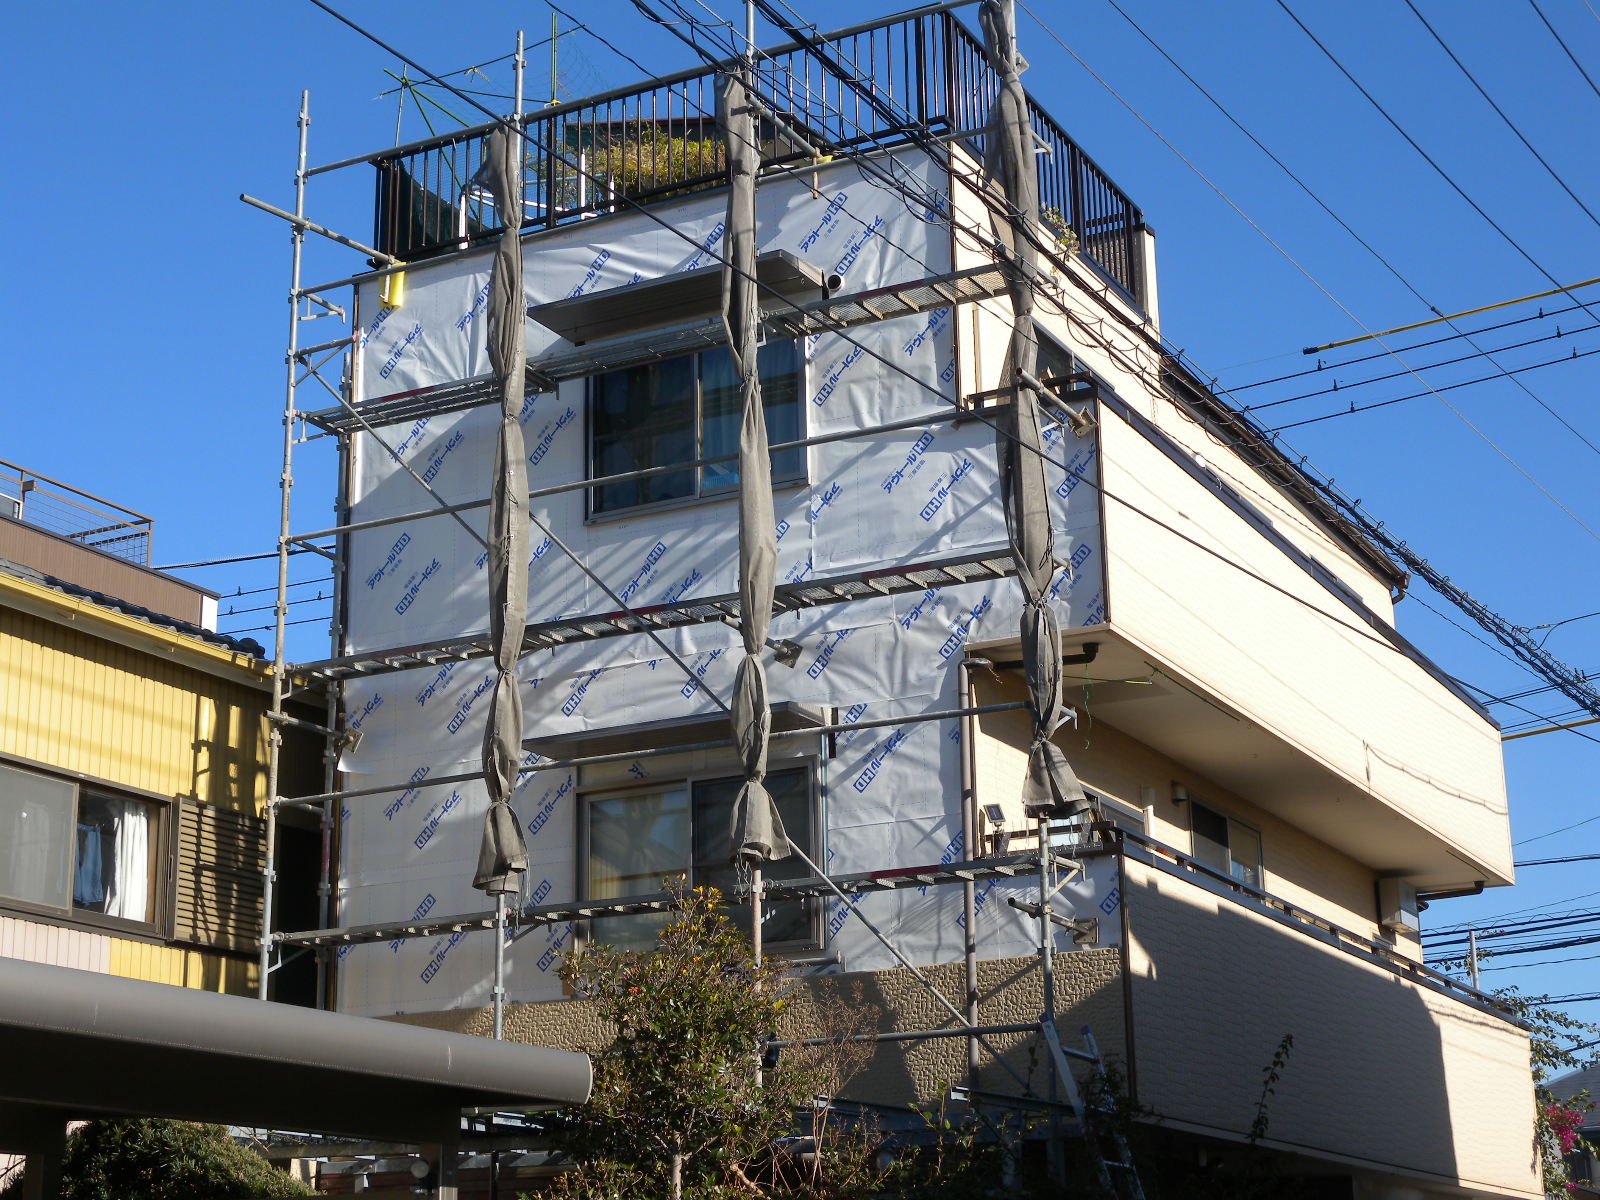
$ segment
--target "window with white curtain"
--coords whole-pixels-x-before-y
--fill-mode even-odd
[[[65,913],[94,914],[145,924],[155,922],[163,805],[153,801],[98,792],[79,784],[8,765],[0,765],[0,899]]]

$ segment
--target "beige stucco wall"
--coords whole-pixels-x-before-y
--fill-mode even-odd
[[[1105,408],[1101,414],[1102,475],[1107,491],[1127,502],[1106,504],[1104,529],[1109,613],[1114,628],[1174,676],[1194,682],[1243,719],[1323,767],[1326,774],[1300,784],[1303,794],[1284,798],[1307,805],[1371,796],[1454,851],[1456,881],[1511,876],[1511,855],[1499,730],[1361,620],[1355,613],[1122,419]]]
[[[862,1031],[951,1028],[956,1022],[906,970],[886,970],[814,977],[794,982],[782,1037],[805,1037],[837,1030],[820,1016],[830,1002],[842,1004],[862,1014]],[[966,1039],[950,1038],[879,1046],[840,1092],[847,1098],[899,1104],[937,1099],[947,1083],[966,1083]],[[1055,960],[1058,1025],[1069,1038],[1089,1024],[1107,1061],[1123,1061],[1125,1053],[1120,951],[1112,947],[1063,954]],[[504,1023],[507,1038],[534,1044],[589,1051],[608,1045],[612,1036],[588,1001],[508,1005]],[[1037,958],[989,960],[979,963],[980,1021],[988,1025],[1038,1021],[1043,1001]],[[1015,1034],[990,1038],[1015,1071],[1044,1088],[1046,1061],[1035,1037]],[[484,1008],[394,1018],[408,1023],[480,1035],[492,1032],[491,1010]],[[964,992],[964,966],[959,962],[924,968],[924,975],[959,1006]],[[1015,1079],[985,1058],[980,1087],[1015,1093]]]
[[[1268,916],[1130,860],[1126,898],[1133,936],[1128,950],[1139,1100],[1170,1121],[1200,1131],[1235,1137],[1247,1135],[1260,1093],[1263,1071],[1285,1033],[1295,1039],[1287,1065],[1268,1108],[1270,1144],[1345,1157],[1494,1196],[1540,1196],[1532,1143],[1533,1102],[1526,1035],[1511,1023],[1276,925]]]
[[[1064,726],[1055,737],[1086,788],[1148,812],[1146,833],[1184,853],[1193,852],[1189,807],[1172,802],[1172,783],[1183,784],[1192,796],[1260,831],[1265,890],[1296,906],[1368,938],[1390,942],[1399,951],[1421,960],[1420,943],[1408,936],[1395,939],[1377,924],[1375,872],[1294,826],[1117,730],[1093,712],[1092,697],[1076,727]],[[1025,710],[982,715],[976,759],[979,804],[995,797],[1019,797],[1031,727]],[[1000,674],[976,673],[979,703],[1021,700],[1025,694],[1019,671]]]

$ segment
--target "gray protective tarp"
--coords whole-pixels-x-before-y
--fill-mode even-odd
[[[731,705],[732,732],[745,774],[734,804],[730,829],[730,852],[735,861],[759,862],[788,856],[791,850],[780,818],[765,784],[770,723],[767,681],[761,656],[770,630],[777,557],[770,460],[758,365],[759,314],[756,275],[756,179],[760,159],[754,105],[742,80],[733,74],[718,76],[717,118],[727,140],[730,186],[726,223],[727,260],[723,269],[723,308],[733,366],[741,382],[741,422],[739,446],[739,536],[741,624],[744,654],[737,671]]]
[[[525,386],[525,310],[520,240],[521,208],[520,138],[502,125],[487,138],[482,175],[504,224],[493,262],[487,308],[488,350],[501,411],[488,523],[489,625],[497,673],[490,701],[482,751],[484,780],[490,801],[473,886],[490,894],[517,893],[528,864],[525,841],[509,800],[515,788],[522,751],[523,708],[515,673],[527,614],[527,486],[524,442],[519,417]]]
[[[1025,598],[1019,631],[1033,727],[1023,799],[1026,806],[1051,805],[1082,812],[1089,807],[1083,788],[1052,735],[1068,714],[1061,689],[1060,632],[1047,592],[1056,567],[1044,460],[1039,394],[1025,381],[1036,377],[1038,347],[1034,316],[1038,257],[1033,238],[1039,222],[1039,190],[1027,101],[1019,76],[1025,65],[1017,53],[1013,8],[1006,0],[984,0],[979,10],[987,56],[1001,83],[988,129],[987,167],[1001,188],[1011,212],[1008,241],[1013,253],[1008,285],[1015,318],[1007,362],[1015,391],[1007,423],[1002,425],[998,443],[1002,496],[1010,541]]]

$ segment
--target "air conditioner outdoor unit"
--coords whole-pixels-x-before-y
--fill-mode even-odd
[[[1417,933],[1420,927],[1416,888],[1403,880],[1396,878],[1378,880],[1378,891],[1380,922],[1388,930]]]
[[[0,492],[0,516],[6,517],[16,520],[22,520],[22,502],[19,498]]]

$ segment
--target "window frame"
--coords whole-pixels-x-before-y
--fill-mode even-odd
[[[634,516],[736,498],[738,487],[720,487],[706,491],[704,466],[686,466],[680,469],[694,474],[694,490],[688,495],[604,509],[596,508],[596,486],[584,488],[585,523],[603,523]],[[688,462],[696,462],[704,456],[704,428],[705,414],[703,376],[700,359],[719,350],[726,352],[727,346],[711,346],[644,365],[655,368],[687,358],[693,360],[692,428],[695,448]],[[602,477],[596,473],[596,381],[613,370],[601,370],[583,378],[584,450],[583,472],[586,482]],[[799,439],[808,436],[807,405],[808,357],[802,340],[790,343],[795,357],[794,403]],[[795,474],[773,474],[773,490],[808,486],[811,480],[809,447],[798,447],[799,466]],[[762,341],[761,349],[772,343]]]
[[[1188,802],[1189,810],[1190,857],[1203,866],[1225,876],[1234,883],[1260,891],[1265,891],[1266,875],[1264,840],[1258,828],[1233,816],[1226,810],[1212,803],[1191,798]],[[1224,847],[1228,858],[1228,869],[1222,870],[1202,859],[1198,851],[1195,814],[1201,808],[1221,821],[1228,839]],[[1246,832],[1252,837],[1256,853],[1254,864],[1246,863],[1235,857],[1234,834],[1235,827]],[[1255,883],[1236,873],[1237,868],[1254,871],[1256,878]]]
[[[85,796],[142,803],[152,809],[150,895],[149,920],[112,916],[70,903],[62,906],[0,894],[0,914],[141,940],[170,941],[173,911],[172,892],[176,879],[176,806],[173,798],[82,773],[65,771],[27,759],[0,753],[0,766],[72,787],[71,830],[68,874],[68,895],[78,867],[77,823]]]
[[[690,886],[695,886],[693,854],[694,834],[694,787],[696,783],[720,782],[742,778],[737,764],[731,758],[726,765],[683,770],[631,783],[620,780],[578,783],[575,879],[577,893],[583,902],[596,900],[591,895],[591,803],[683,787],[688,794],[690,824],[686,836],[690,857],[684,868]],[[817,862],[824,839],[824,812],[821,764],[817,754],[770,760],[766,776],[802,769],[806,776],[810,845],[806,855]],[[814,898],[801,899],[806,908],[805,920],[809,931],[807,938],[769,942],[763,939],[763,953],[802,954],[824,949],[823,905]],[[583,941],[593,941],[590,919],[574,923],[574,936]]]

